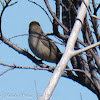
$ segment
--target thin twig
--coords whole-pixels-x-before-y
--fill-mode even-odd
[[[77,55],[78,54],[88,50],[97,46],[100,45],[100,42],[98,42],[96,43],[91,45],[82,49],[77,50],[73,51],[73,56]]]
[[[10,0],[7,1],[5,0],[6,4],[7,5],[3,5],[3,8],[0,16],[2,17],[2,15],[4,11],[7,7],[11,6],[17,3],[18,1],[15,2],[9,5],[9,3],[12,1]]]
[[[100,7],[100,2],[99,5],[97,6],[96,13]]]
[[[60,0],[60,4],[64,9],[65,7],[66,12],[70,11],[69,10]]]
[[[38,97],[38,95],[36,83],[36,80],[34,80],[34,83],[36,95],[36,100],[38,100],[39,95]]]
[[[28,34],[19,34],[21,35],[16,35],[9,38],[7,39],[10,40],[17,37],[26,35],[30,35]],[[51,39],[49,40],[52,41],[54,43],[60,44],[61,45],[65,45],[62,43],[58,42]],[[42,39],[41,37],[31,35],[34,37]],[[43,34],[42,34],[40,35],[47,36]],[[4,42],[0,42],[0,44],[2,43]],[[48,35],[48,34],[47,33],[47,35]],[[44,40],[44,39],[43,38],[43,40]],[[47,41],[47,40],[46,39],[46,41]],[[61,42],[62,42],[62,41],[61,40]]]
[[[5,2],[6,4],[6,0],[4,0]]]
[[[47,68],[43,68],[35,66],[36,67],[31,67],[25,66],[27,67],[23,66],[18,66],[14,64],[15,65],[3,64],[5,63],[0,63],[0,65],[9,67],[13,68],[26,69],[32,69],[37,70],[35,69],[40,70],[50,70]]]
[[[90,16],[100,20],[100,18],[92,14],[89,8],[89,6],[88,8],[84,0],[83,1],[83,2],[85,5],[88,11]]]
[[[0,76],[4,74],[10,70],[14,69],[14,67],[12,67],[8,69],[1,73]]]
[[[51,69],[51,71],[55,69],[55,67],[49,68],[41,68],[37,66],[32,67],[24,66],[18,66],[14,64],[12,65],[1,63],[0,64],[0,65],[10,67],[10,68],[5,71],[4,72],[4,73],[10,70],[15,68],[24,69],[28,69],[41,70],[45,70],[50,71]],[[85,71],[83,71],[79,69],[65,69],[65,71],[72,71],[84,73],[88,78],[90,76],[86,75]]]
[[[22,49],[13,43],[9,40],[7,39],[2,35],[0,38],[0,40],[1,40],[10,47],[12,48],[21,54],[25,55],[27,57],[31,60],[38,65],[42,67],[49,67],[49,66],[45,64],[40,60],[37,59],[28,52]]]
[[[51,72],[53,72],[55,68],[56,67],[48,68],[41,68],[36,66],[32,67],[25,66],[27,67],[23,66],[16,66],[15,64],[11,65],[6,64],[2,63],[0,63],[0,65],[10,67],[10,68],[1,73],[0,76],[9,71],[10,70],[14,69],[15,68],[24,69],[28,69],[41,70],[45,70]],[[84,73],[84,74],[92,83],[94,86],[93,80],[92,82],[91,78],[85,73],[86,72],[79,69],[65,69],[65,71],[72,71]],[[36,96],[37,100],[38,100],[38,93],[36,88],[36,84],[35,82],[35,86]],[[61,75],[65,77],[66,76],[64,73]]]
[[[13,3],[7,6],[11,6],[19,2],[17,1]]]
[[[53,72],[55,68],[56,67],[50,67],[50,66],[47,68],[45,68],[41,67],[43,68],[36,66],[32,67],[24,66],[18,66],[14,64],[12,65],[1,63],[0,64],[0,65],[9,67],[14,68],[23,69],[27,69],[40,70],[45,70],[53,73]],[[63,73],[62,75],[63,77],[67,77],[69,76],[65,73]]]
[[[56,16],[51,9],[49,5],[48,0],[44,0],[45,3],[49,11],[53,17],[59,24],[68,34],[69,31],[60,21]]]
[[[29,0],[28,1],[33,3],[37,5],[45,12],[49,19],[51,23],[53,23],[49,15],[45,9],[40,5],[33,1]]]
[[[64,69],[67,71],[72,71],[84,73],[85,76],[91,81],[94,86],[95,86],[93,81],[89,75],[88,74],[87,75],[85,71],[78,69]]]

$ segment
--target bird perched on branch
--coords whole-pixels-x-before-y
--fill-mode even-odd
[[[39,23],[35,21],[34,21],[30,23],[29,26],[29,36],[28,40],[29,46],[32,52],[38,57],[42,60],[49,61],[47,62],[52,62],[57,64],[59,61],[62,55],[60,51],[57,46],[53,43],[49,37],[44,34]]]

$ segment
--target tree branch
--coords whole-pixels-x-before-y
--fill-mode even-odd
[[[48,85],[43,94],[40,100],[48,100],[51,96],[58,82],[60,77],[66,66],[69,60],[72,56],[72,51],[74,50],[74,46],[78,36],[78,34],[82,26],[82,24],[84,20],[85,15],[87,10],[85,5],[84,4],[83,2],[82,4],[79,11],[77,18],[78,19],[80,20],[76,20],[76,22],[75,23],[72,31],[66,46],[66,48],[65,52],[62,57],[55,70],[54,71],[54,72],[50,80]],[[88,7],[89,5],[90,0],[85,0],[85,1],[87,5]],[[44,0],[47,5],[48,1],[49,0]],[[82,13],[83,12],[85,13]]]
[[[53,17],[64,30],[68,33],[69,31],[59,20],[52,11],[49,5],[48,0],[44,0],[45,3],[49,11]]]
[[[93,44],[82,49],[76,50],[72,52],[74,57],[76,55],[78,54],[88,50],[95,47],[100,45],[100,42],[96,42],[98,43]]]
[[[27,57],[35,63],[41,67],[49,67],[49,66],[41,62],[43,61],[39,60],[38,60],[29,53],[26,51],[22,49],[13,43],[9,40],[7,39],[2,35],[2,37],[0,34],[0,40],[1,40],[10,47],[12,48],[21,54],[22,54]]]
[[[49,15],[45,9],[40,5],[33,1],[29,0],[28,1],[33,3],[40,7],[46,14],[48,17],[51,23],[53,23]]]

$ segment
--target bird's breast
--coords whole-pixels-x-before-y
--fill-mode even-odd
[[[29,36],[28,43],[29,41],[29,46],[31,50],[35,55],[43,60],[45,60],[51,62],[56,62],[56,58],[57,60],[56,55],[51,51],[53,50],[51,50],[47,47],[41,42],[41,37],[39,35],[35,35],[33,36]],[[47,42],[46,40],[45,42]]]

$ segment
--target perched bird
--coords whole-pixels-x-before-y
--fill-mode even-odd
[[[28,40],[29,46],[32,52],[38,57],[42,60],[49,61],[47,62],[52,62],[57,64],[59,61],[62,55],[60,51],[57,46],[53,43],[49,37],[44,34],[39,23],[35,21],[34,21],[30,23],[29,26],[29,36]]]

